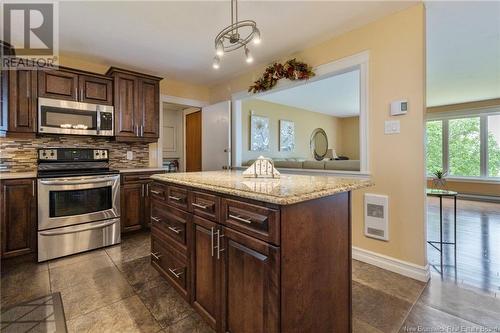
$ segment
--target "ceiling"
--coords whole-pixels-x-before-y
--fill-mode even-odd
[[[427,41],[427,106],[445,105],[500,97],[500,2],[496,1],[487,2],[473,1],[456,2],[442,1],[431,1],[426,3]]]
[[[154,1],[150,2],[124,1],[61,1],[59,7],[60,53],[133,69],[161,76],[201,84],[212,84],[250,70],[244,59],[243,51],[239,50],[224,56],[219,71],[211,68],[214,51],[214,36],[230,22],[230,1]],[[250,47],[256,62],[252,66],[269,63],[273,60],[328,39],[415,4],[411,1],[241,1],[239,5],[239,19],[255,19],[262,34],[262,45]]]
[[[360,112],[360,74],[359,69],[320,80],[308,82],[302,85],[270,93],[256,98],[262,100],[270,102],[299,108],[315,112],[331,115],[337,117],[346,117],[359,116]]]

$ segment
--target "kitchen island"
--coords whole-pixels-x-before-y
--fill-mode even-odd
[[[217,332],[352,332],[351,303],[351,248],[350,191],[372,185],[368,180],[327,176],[283,175],[278,179],[244,178],[239,170],[152,175],[154,181],[150,188],[152,229],[151,252],[152,264],[169,282]]]

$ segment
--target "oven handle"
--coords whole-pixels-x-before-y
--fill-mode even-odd
[[[117,178],[110,177],[108,178],[96,178],[86,179],[66,180],[62,181],[52,180],[40,180],[41,184],[46,185],[72,185],[85,184],[101,182],[112,181]]]
[[[45,231],[39,232],[40,235],[45,236],[51,236],[67,234],[73,233],[90,230],[102,228],[115,224],[118,221],[114,220],[87,227],[78,227],[74,229],[67,231]]]

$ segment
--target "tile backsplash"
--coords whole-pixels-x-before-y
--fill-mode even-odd
[[[114,169],[131,168],[140,168],[149,166],[149,148],[147,143],[128,143],[116,142],[108,138],[67,136],[52,136],[46,135],[31,139],[0,137],[0,172],[20,172],[35,171],[37,164],[37,148],[57,147],[64,148],[92,148],[109,149],[110,165]],[[127,151],[133,151],[133,160],[127,160]]]

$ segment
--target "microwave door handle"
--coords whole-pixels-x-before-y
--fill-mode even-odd
[[[96,120],[96,134],[99,135],[101,126],[101,116],[100,107],[98,106],[96,106],[97,119]]]
[[[65,229],[67,230],[61,231],[43,231],[39,232],[40,235],[47,236],[51,236],[67,234],[80,232],[90,230],[103,228],[114,224],[118,221],[114,220],[111,220],[113,221],[109,221],[102,223],[90,226],[91,227],[83,226],[78,226],[72,227],[69,231],[66,227]]]
[[[86,179],[66,180],[40,180],[41,184],[46,185],[76,185],[80,184],[99,183],[112,181],[115,179],[111,178],[94,178],[90,179]]]

